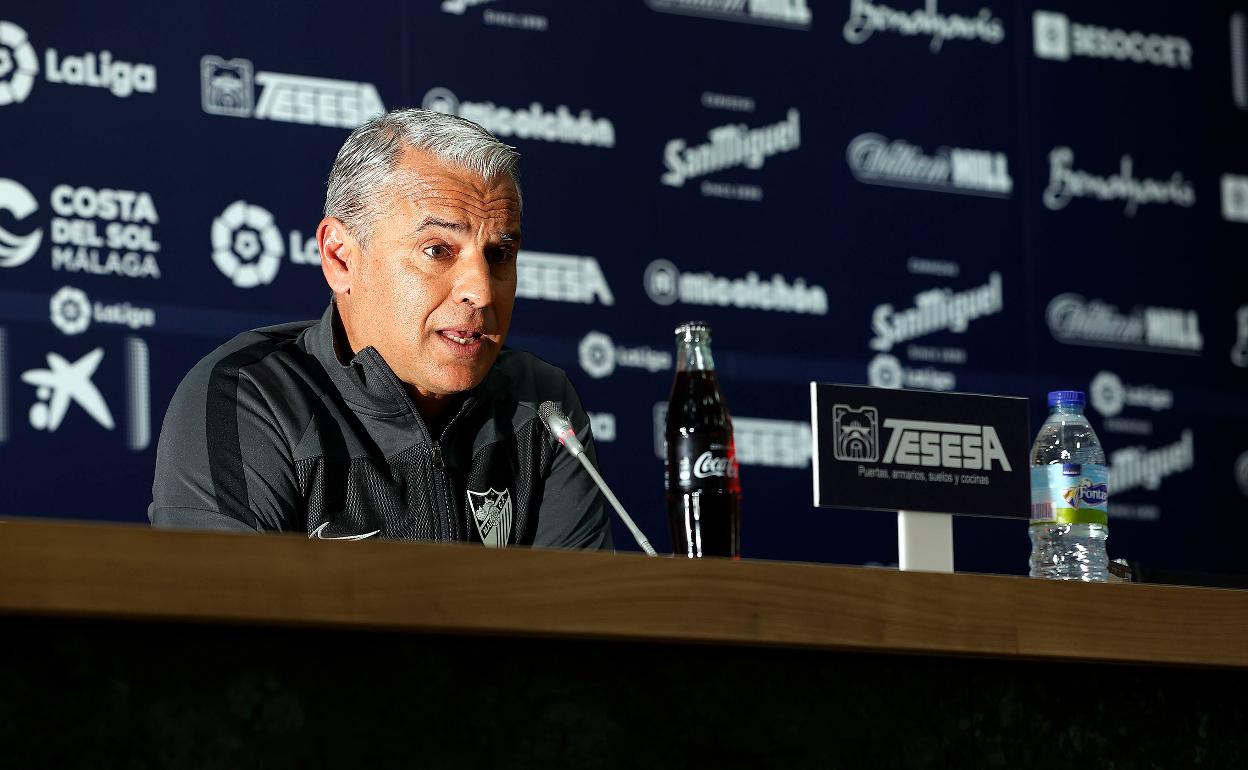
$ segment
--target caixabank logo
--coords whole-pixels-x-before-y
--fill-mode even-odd
[[[131,62],[116,56],[108,49],[65,55],[54,46],[44,50],[43,79],[52,84],[105,89],[115,97],[126,98],[136,93],[151,94],[157,90],[157,71],[153,64]],[[39,59],[35,46],[24,28],[11,21],[0,19],[0,107],[24,102],[31,94],[40,75]]]
[[[118,342],[97,345],[85,351],[49,350],[40,354],[33,350],[14,350],[5,329],[0,326],[0,444],[17,441],[16,425],[10,422],[9,406],[26,409],[26,425],[37,434],[56,434],[68,425],[75,431],[96,430],[121,433],[126,446],[133,451],[142,451],[151,444],[150,353],[147,343],[141,338],[128,336]],[[17,371],[18,379],[31,390],[8,391],[8,372],[11,365]]]
[[[162,248],[157,233],[160,218],[154,197],[147,191],[63,183],[53,186],[48,196],[48,208],[52,215],[46,221],[52,270],[126,278],[159,279],[161,275],[158,257]],[[38,226],[39,203],[32,190],[17,180],[0,179],[0,211],[9,211],[21,225],[37,224],[25,233],[11,233],[0,227],[0,268],[18,268],[30,262],[44,243],[44,228]]]

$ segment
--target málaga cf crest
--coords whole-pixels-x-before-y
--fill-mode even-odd
[[[511,533],[513,508],[509,488],[500,492],[492,488],[483,494],[467,490],[468,504],[483,543],[488,547],[505,547]]]

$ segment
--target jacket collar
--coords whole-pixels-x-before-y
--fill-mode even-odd
[[[379,416],[404,414],[416,412],[415,404],[390,366],[373,346],[367,346],[353,355],[338,313],[335,302],[332,298],[320,321],[308,329],[308,347],[328,374],[338,391],[352,406]],[[478,400],[491,397],[506,389],[510,379],[499,370],[496,362],[482,382],[470,391],[460,412],[467,410]]]

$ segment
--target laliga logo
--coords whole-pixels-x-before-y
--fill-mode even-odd
[[[610,337],[600,332],[590,331],[582,339],[578,347],[578,360],[583,370],[593,378],[598,379],[611,375],[617,366],[644,369],[650,372],[655,372],[670,369],[673,364],[671,354],[646,347],[629,348],[615,345]]]
[[[614,345],[610,337],[599,332],[591,331],[585,335],[578,347],[578,358],[581,366],[587,374],[594,378],[603,378],[612,374],[616,366]]]
[[[250,288],[271,283],[280,267],[284,252],[281,235],[271,214],[264,208],[239,200],[228,206],[213,222],[211,231],[214,263],[238,288]]]
[[[91,322],[91,304],[86,294],[82,290],[68,286],[64,286],[53,295],[50,301],[50,315],[53,325],[63,333],[67,335],[74,335],[84,332],[89,326]]]
[[[23,29],[15,24],[5,21],[0,21],[0,81],[8,80],[0,83],[0,106],[23,102],[31,91],[38,68],[37,56]]]
[[[45,50],[45,77],[47,82],[106,89],[119,98],[125,98],[136,92],[151,93],[156,92],[156,68],[152,64],[130,62],[114,58],[109,50],[61,57],[56,47]],[[29,95],[39,70],[36,53],[23,28],[11,22],[0,20],[0,106],[23,102]]]
[[[18,267],[29,261],[42,243],[42,229],[37,229],[25,236],[15,235],[0,227],[0,267]],[[0,210],[9,211],[16,219],[21,220],[34,213],[39,208],[34,197],[25,187],[13,180],[0,178]],[[0,104],[3,104],[4,88],[5,84],[0,84]],[[0,22],[0,36],[4,35],[4,25]]]

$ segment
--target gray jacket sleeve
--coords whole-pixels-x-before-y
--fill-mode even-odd
[[[559,446],[554,457],[538,514],[538,523],[533,547],[613,550],[613,540],[605,499],[579,461],[566,449]],[[559,405],[571,421],[577,438],[581,441],[591,462],[598,468],[597,457],[588,417],[572,385],[565,380],[565,389]]]
[[[246,531],[271,531],[288,529],[299,520],[297,509],[298,489],[289,445],[264,396],[236,357],[208,358],[190,372],[177,389],[166,414],[159,441],[149,518],[153,526]]]

